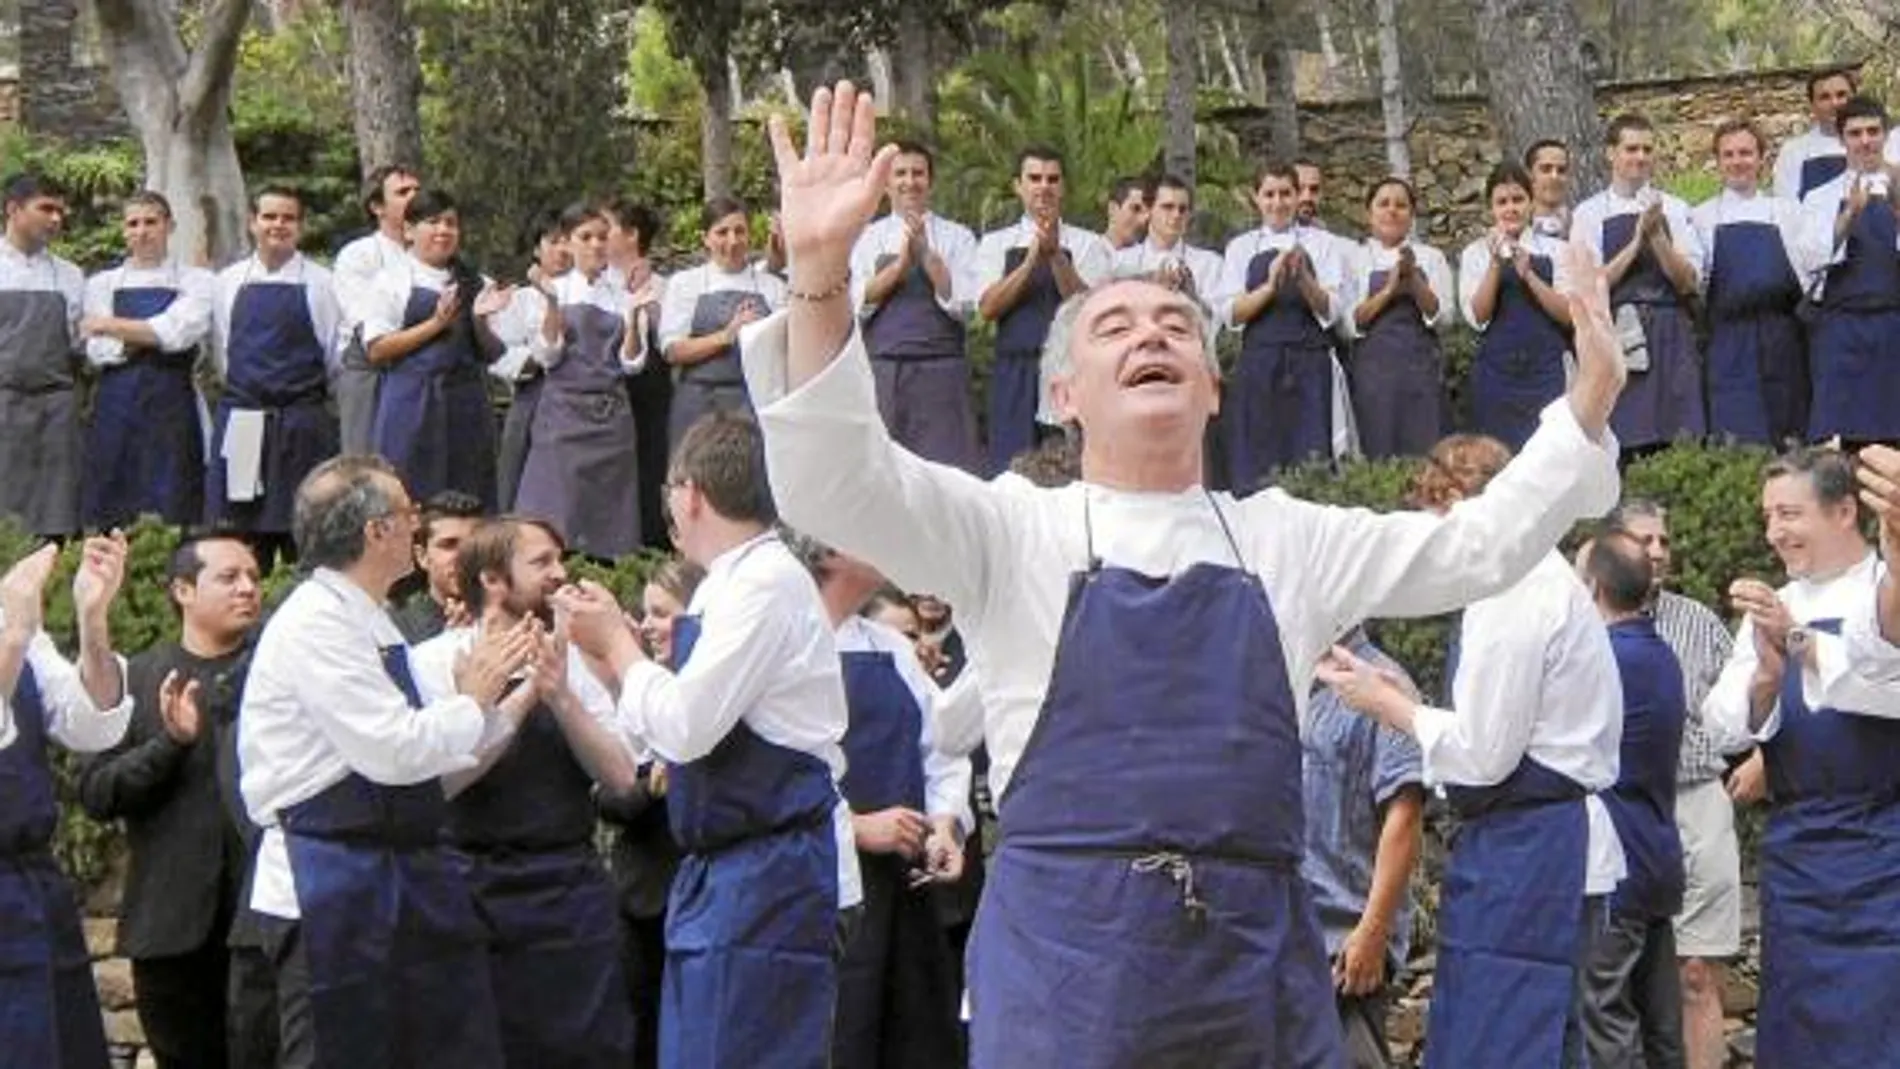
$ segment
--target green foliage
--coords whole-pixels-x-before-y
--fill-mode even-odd
[[[241,39],[232,103],[233,132],[249,189],[280,183],[301,191],[305,212],[302,246],[306,251],[324,256],[365,225],[358,202],[360,165],[357,156],[346,65],[346,45],[340,19],[331,5],[310,5],[273,34],[253,25]]]
[[[1714,173],[1700,170],[1692,170],[1672,175],[1660,184],[1665,191],[1678,197],[1691,206],[1699,204],[1719,194],[1723,187],[1722,179]]]
[[[143,165],[138,145],[126,140],[106,141],[75,149],[57,139],[8,128],[0,136],[0,157],[8,161],[8,169],[37,170],[67,192],[69,211],[63,232],[54,243],[54,251],[89,272],[108,266],[124,255],[117,210],[124,198],[139,189],[143,180]]]
[[[629,98],[635,114],[644,117],[678,118],[698,111],[701,91],[690,62],[680,57],[669,47],[666,15],[656,6],[642,6],[634,16],[627,66]]]

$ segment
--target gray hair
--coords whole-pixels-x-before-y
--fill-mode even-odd
[[[370,521],[390,516],[395,508],[390,494],[375,476],[382,475],[399,480],[396,470],[379,456],[347,455],[330,459],[317,466],[299,484],[294,503],[292,531],[301,564],[307,567],[343,568],[360,560],[366,548],[365,528]]]
[[[1152,285],[1160,284],[1138,277],[1107,278],[1064,299],[1054,316],[1043,347],[1042,360],[1050,378],[1072,373],[1071,349],[1074,335],[1083,308],[1092,296],[1111,286],[1129,282],[1147,282]],[[1202,301],[1189,299],[1193,320],[1203,340],[1203,356],[1210,370],[1218,377],[1220,370],[1215,345],[1216,335],[1214,319]]]
[[[1652,519],[1667,524],[1667,508],[1653,499],[1641,497],[1629,497],[1620,502],[1605,518],[1603,525],[1608,530],[1627,530],[1629,520],[1643,518]]]

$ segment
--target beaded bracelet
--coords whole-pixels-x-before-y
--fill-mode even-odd
[[[850,275],[848,271],[843,277],[832,286],[820,292],[813,293],[800,291],[788,285],[786,292],[791,299],[809,303],[823,302],[840,296],[846,293],[850,284]]]

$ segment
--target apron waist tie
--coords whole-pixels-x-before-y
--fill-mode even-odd
[[[1137,874],[1161,873],[1175,883],[1181,894],[1181,906],[1191,919],[1197,922],[1205,920],[1208,905],[1197,894],[1193,864],[1187,856],[1173,851],[1161,851],[1134,859],[1130,864],[1130,871]]]
[[[1126,848],[1074,845],[1021,844],[1019,840],[1016,847],[1027,850],[1077,854],[1126,861],[1130,872],[1141,875],[1159,874],[1175,883],[1180,892],[1182,909],[1198,922],[1207,916],[1209,904],[1201,895],[1195,865],[1213,862],[1287,873],[1297,873],[1298,861],[1294,858],[1212,851],[1188,852],[1172,848]],[[1011,845],[1006,837],[1001,845]]]

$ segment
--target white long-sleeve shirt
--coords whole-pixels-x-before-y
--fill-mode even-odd
[[[975,825],[968,803],[974,774],[967,756],[942,752],[936,744],[937,706],[944,692],[932,682],[916,656],[913,641],[889,626],[856,615],[843,621],[835,631],[840,654],[871,652],[888,654],[920,710],[921,727],[917,743],[925,775],[925,808],[928,816],[954,816],[967,834]]]
[[[1878,558],[1870,551],[1861,561],[1838,575],[1819,580],[1797,579],[1782,586],[1777,593],[1798,625],[1806,625],[1820,619],[1842,620],[1843,635],[1811,631],[1815,667],[1802,669],[1803,699],[1811,710],[1829,706],[1844,711],[1900,718],[1900,704],[1893,693],[1866,672],[1855,670],[1855,659],[1850,652],[1850,634],[1871,603],[1879,574]],[[1751,731],[1749,689],[1759,664],[1751,620],[1744,618],[1739,626],[1729,660],[1703,703],[1704,722],[1733,749],[1745,741],[1767,742],[1780,731],[1783,713],[1778,696],[1759,729]]]
[[[405,244],[386,235],[380,229],[349,242],[339,251],[333,263],[334,284],[341,315],[340,328],[345,335],[351,335],[375,314],[380,301],[377,292],[384,275],[393,272],[405,275],[409,254]]]
[[[212,305],[216,284],[215,275],[204,269],[181,264],[173,257],[154,267],[139,267],[129,262],[91,276],[85,284],[84,316],[114,317],[114,295],[121,289],[170,289],[178,294],[165,311],[142,320],[155,334],[159,350],[169,353],[184,352],[208,338],[212,325]],[[101,335],[85,340],[85,355],[94,368],[105,368],[126,363],[125,344],[120,339]]]
[[[782,280],[756,263],[749,263],[737,272],[726,272],[714,264],[706,263],[677,273],[669,278],[662,301],[658,334],[662,354],[675,343],[695,336],[693,321],[698,304],[703,296],[729,291],[756,294],[770,311],[782,307],[786,298],[786,286]]]
[[[1623,700],[1621,680],[1605,625],[1580,579],[1559,554],[1551,551],[1513,587],[1467,606],[1461,625],[1460,667],[1453,684],[1451,710],[1421,705],[1415,709],[1415,728],[1428,785],[1491,786],[1508,778],[1526,755],[1596,793],[1613,787],[1619,774]],[[1613,823],[1594,792],[1585,798],[1589,829],[1586,895],[1608,894],[1625,873],[1624,857]]]
[[[1847,239],[1835,240],[1835,227],[1852,183],[1866,182],[1872,177],[1850,169],[1834,179],[1810,191],[1801,203],[1804,227],[1813,240],[1821,245],[1822,259],[1816,267],[1822,271],[1846,261],[1848,245]],[[1863,212],[1894,211],[1891,191],[1888,199],[1869,198]],[[1811,284],[1811,293],[1817,297],[1825,293],[1825,274],[1818,274]],[[1896,248],[1900,248],[1900,236],[1896,236]]]
[[[1802,169],[1809,159],[1825,156],[1845,158],[1845,147],[1836,132],[1818,125],[1812,125],[1805,132],[1783,143],[1776,158],[1772,187],[1776,196],[1797,202],[1802,199],[1800,186]]]
[[[1888,640],[1880,629],[1877,585],[1844,624],[1843,631],[1847,657],[1852,671],[1863,680],[1878,685],[1900,687],[1900,646]],[[1837,706],[1848,697],[1839,693],[1825,693],[1825,683],[1821,696],[1829,706]],[[1883,563],[1880,567],[1880,575],[1885,577],[1887,566]]]
[[[1482,496],[1459,504],[1448,517],[1319,506],[1270,489],[1240,501],[1196,487],[1179,493],[1133,493],[1080,483],[1047,491],[1015,478],[987,483],[958,470],[922,460],[894,446],[879,416],[870,364],[855,333],[834,363],[788,396],[786,316],[763,323],[746,341],[748,384],[759,409],[774,491],[790,524],[874,565],[905,589],[932,590],[954,605],[974,662],[980,666],[992,784],[1000,795],[1022,753],[1047,692],[1071,574],[1086,567],[1085,497],[1097,556],[1117,566],[1158,577],[1176,575],[1199,561],[1231,565],[1235,559],[1220,518],[1231,525],[1247,567],[1262,578],[1278,622],[1283,656],[1296,703],[1303,709],[1316,662],[1337,635],[1369,616],[1408,617],[1443,612],[1503,589],[1534,565],[1578,518],[1600,515],[1615,503],[1618,488],[1613,435],[1594,443],[1582,433],[1565,400],[1546,409],[1542,428]]]
[[[1701,270],[1703,279],[1713,278],[1717,228],[1725,224],[1750,222],[1772,224],[1778,232],[1795,277],[1806,287],[1812,274],[1827,261],[1832,230],[1818,230],[1798,203],[1791,199],[1757,193],[1745,194],[1725,188],[1720,194],[1696,206],[1690,214],[1703,251]]]
[[[942,259],[950,278],[950,296],[937,295],[938,306],[953,319],[967,320],[980,295],[977,273],[976,238],[969,228],[931,212],[923,216],[928,246]],[[880,269],[879,260],[887,256],[898,256],[909,237],[902,216],[887,215],[870,224],[853,247],[850,263],[852,302],[860,315],[868,318],[877,309],[865,301],[866,287]]]
[[[1604,189],[1578,205],[1573,214],[1570,241],[1585,243],[1601,261],[1608,261],[1603,244],[1603,228],[1606,221],[1619,216],[1643,212],[1652,198],[1659,199],[1672,245],[1691,267],[1698,288],[1703,284],[1705,256],[1700,236],[1692,221],[1688,205],[1678,197],[1646,185],[1630,196],[1623,196],[1612,187]]]
[[[384,667],[381,650],[406,645],[391,618],[366,592],[338,572],[320,568],[292,592],[261,633],[243,696],[238,739],[241,793],[252,820],[263,829],[250,906],[263,914],[293,919],[301,915],[278,813],[315,796],[354,773],[381,785],[412,785],[475,767],[478,748],[491,730],[491,720],[471,698],[454,694],[414,710]]]
[[[1481,332],[1488,328],[1489,320],[1481,322],[1474,310],[1475,298],[1494,257],[1490,245],[1490,236],[1488,232],[1465,246],[1461,252],[1457,275],[1459,309],[1464,321],[1474,329]],[[1548,257],[1552,264],[1552,287],[1562,292],[1568,287],[1568,269],[1564,262],[1567,241],[1527,227],[1515,241],[1530,255]]]
[[[976,665],[966,663],[962,671],[950,685],[938,689],[933,705],[936,747],[944,754],[967,757],[983,744],[984,718],[981,691],[981,677]]]
[[[561,341],[547,339],[542,332],[549,297],[533,285],[516,287],[507,306],[490,318],[489,327],[503,347],[503,352],[489,367],[490,374],[511,384],[522,377],[531,363],[551,369],[563,355]]]
[[[1211,307],[1220,284],[1223,265],[1221,254],[1181,241],[1170,247],[1161,247],[1150,237],[1140,242],[1114,252],[1111,274],[1117,278],[1142,277],[1154,274],[1170,263],[1180,263],[1186,267],[1193,282],[1196,295]]]
[[[830,766],[834,782],[844,774],[845,760],[841,742],[849,722],[835,632],[810,574],[769,531],[723,553],[711,561],[687,611],[700,618],[700,631],[685,666],[676,674],[648,660],[631,665],[623,679],[619,699],[621,722],[639,747],[672,764],[687,764],[707,756],[741,721],[763,741],[819,757]],[[862,895],[849,807],[840,796],[833,814],[839,846],[840,909],[857,903]]]
[[[1409,241],[1398,247],[1387,247],[1377,240],[1370,238],[1356,246],[1351,246],[1350,275],[1343,294],[1350,305],[1341,311],[1341,321],[1349,337],[1364,337],[1364,329],[1357,324],[1356,307],[1375,293],[1370,280],[1375,272],[1395,270],[1402,248],[1409,247],[1413,250],[1415,261],[1439,303],[1437,313],[1422,317],[1425,327],[1437,329],[1450,321],[1456,290],[1450,265],[1443,253],[1433,246]]]
[[[342,329],[342,317],[331,272],[297,252],[278,269],[272,272],[256,255],[231,265],[218,274],[213,307],[213,364],[221,377],[227,374],[233,310],[238,293],[249,283],[298,285],[303,289],[316,339],[323,351],[327,368],[334,373],[341,364],[342,353],[349,341],[348,332]]]
[[[126,731],[135,704],[129,689],[124,690],[119,704],[109,709],[100,710],[83,683],[79,669],[58,652],[50,637],[42,629],[33,636],[27,647],[23,670],[30,668],[40,696],[47,735],[71,751],[86,753],[100,752],[118,743]],[[0,694],[0,750],[12,745],[18,734],[10,694]],[[125,659],[115,656],[122,683],[125,678]]]
[[[1325,230],[1295,223],[1282,230],[1275,230],[1263,225],[1233,239],[1225,249],[1221,279],[1211,303],[1222,323],[1235,330],[1243,330],[1248,325],[1235,321],[1234,305],[1254,287],[1248,285],[1247,273],[1254,260],[1265,251],[1283,252],[1297,245],[1308,253],[1316,282],[1330,299],[1328,309],[1311,312],[1320,327],[1331,328],[1341,316],[1348,295],[1348,282],[1353,257],[1350,244]],[[1281,295],[1293,297],[1282,288]]]

